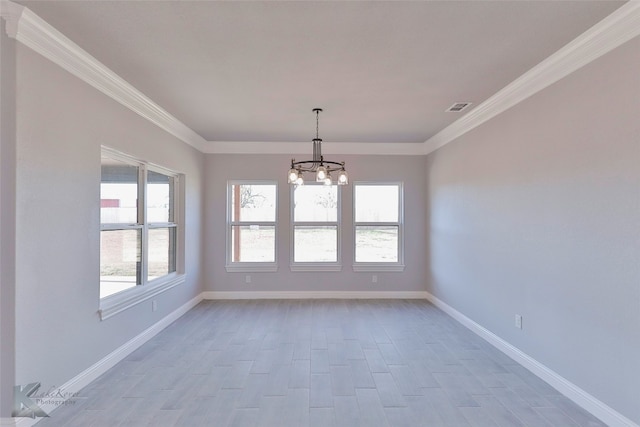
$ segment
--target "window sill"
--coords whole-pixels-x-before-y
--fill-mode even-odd
[[[336,264],[310,263],[303,264],[299,263],[300,264],[291,264],[289,269],[293,272],[338,272],[342,271],[342,265]]]
[[[277,264],[265,263],[239,263],[237,264],[228,264],[225,266],[226,272],[247,272],[245,273],[254,272],[277,272],[278,268]]]
[[[98,311],[101,320],[103,321],[123,311],[185,282],[185,275],[181,274],[161,279],[156,283],[152,282],[144,286],[138,286],[132,289],[100,299],[100,308]]]
[[[353,264],[353,271],[356,272],[403,272],[406,265],[400,264],[368,263],[359,263],[357,264]]]

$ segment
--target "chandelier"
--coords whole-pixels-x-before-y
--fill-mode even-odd
[[[313,145],[313,160],[297,161],[291,159],[291,168],[288,173],[288,183],[296,185],[304,185],[303,173],[315,173],[315,180],[326,185],[332,185],[332,173],[336,173],[336,180],[338,185],[344,185],[348,184],[348,175],[345,169],[345,162],[337,162],[325,160],[322,154],[321,147],[322,139],[318,137],[319,121],[319,113],[323,111],[320,107],[312,110],[316,113],[316,138],[312,139]]]

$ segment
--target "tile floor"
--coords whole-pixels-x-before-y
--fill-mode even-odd
[[[557,391],[429,303],[418,300],[265,300],[261,301],[206,301],[197,306],[80,392],[79,397],[51,413],[51,417],[38,423],[38,427],[140,426],[289,427],[368,427],[385,426],[468,427],[503,426],[551,427],[604,426],[601,422],[563,396]]]

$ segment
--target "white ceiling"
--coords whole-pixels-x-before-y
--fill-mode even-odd
[[[621,6],[624,1],[482,1],[300,2],[135,1],[20,1],[208,141],[308,142],[315,134],[314,106],[325,108],[320,118],[320,136],[324,141],[414,143],[424,142]],[[454,102],[472,102],[473,106],[462,113],[444,112]]]

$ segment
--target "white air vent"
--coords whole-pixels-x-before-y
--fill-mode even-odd
[[[469,102],[458,102],[460,103],[455,103],[445,111],[448,112],[460,112],[467,108],[467,107],[471,105],[471,103]]]

